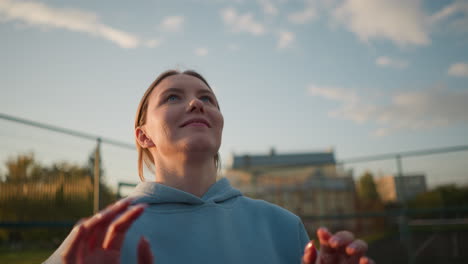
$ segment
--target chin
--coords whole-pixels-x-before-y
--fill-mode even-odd
[[[217,153],[218,149],[219,149],[219,145],[214,143],[213,140],[210,140],[202,138],[193,138],[189,140],[185,140],[183,149],[188,152],[205,153]]]

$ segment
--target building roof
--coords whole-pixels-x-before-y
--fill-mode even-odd
[[[254,192],[259,193],[273,193],[279,190],[283,192],[294,192],[299,190],[306,191],[316,190],[329,191],[350,191],[354,192],[354,181],[352,177],[341,177],[337,178],[325,177],[310,177],[305,181],[298,184],[291,183],[278,185],[267,184],[263,184],[255,186],[252,185],[239,187],[244,193],[250,193]]]
[[[233,169],[242,169],[260,167],[270,167],[293,166],[321,165],[330,164],[336,164],[334,153],[333,151],[323,152],[301,153],[281,154],[277,154],[273,152],[269,155],[233,155],[230,168]]]

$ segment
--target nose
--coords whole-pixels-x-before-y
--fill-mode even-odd
[[[191,112],[198,111],[203,113],[204,111],[204,105],[202,101],[197,98],[191,100],[188,106],[188,112]]]

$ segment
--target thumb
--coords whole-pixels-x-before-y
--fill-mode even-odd
[[[150,247],[149,242],[143,237],[142,236],[138,244],[138,264],[152,264],[153,262],[153,256]]]
[[[310,241],[306,246],[304,252],[304,254],[302,260],[302,264],[314,264],[317,258],[317,251],[313,242],[314,241]]]

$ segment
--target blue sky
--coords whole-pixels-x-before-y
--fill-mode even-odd
[[[215,89],[225,120],[225,125],[221,150],[223,160],[227,160],[230,153],[266,153],[273,145],[278,152],[313,151],[333,147],[338,159],[372,154],[468,144],[468,1],[342,0],[255,0],[129,1],[24,1],[0,0],[0,112],[133,143],[133,120],[138,102],[148,86],[161,71],[171,68],[194,69],[203,74]],[[43,161],[65,158],[82,161],[94,145],[2,121],[0,156],[4,159],[13,153],[32,149]],[[136,180],[134,153],[123,150],[108,150],[106,167],[111,181],[126,179]],[[454,172],[451,181],[466,182],[466,178]],[[447,167],[467,171],[463,161]],[[461,154],[452,159],[467,159]]]

